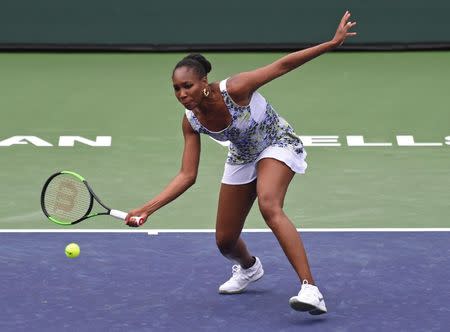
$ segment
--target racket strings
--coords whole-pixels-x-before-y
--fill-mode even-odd
[[[85,184],[76,178],[69,174],[61,174],[54,177],[47,186],[44,196],[44,204],[48,214],[52,217],[63,222],[74,222],[82,218],[90,211],[91,205],[91,195]]]

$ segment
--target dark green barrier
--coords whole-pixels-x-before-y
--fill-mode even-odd
[[[290,48],[314,44],[331,38],[342,14],[349,8],[358,22],[357,29],[359,36],[345,45],[349,47],[397,47],[450,46],[450,0],[388,0],[370,1],[352,0],[348,1],[332,0],[282,0],[278,1],[260,0],[230,0],[226,1],[202,0],[185,1],[117,0],[0,0],[0,43],[2,48],[26,47],[55,48],[73,47],[78,48],[138,48],[158,50],[207,48],[212,49]]]

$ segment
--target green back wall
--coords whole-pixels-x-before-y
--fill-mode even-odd
[[[3,48],[19,46],[90,47],[101,47],[105,48],[130,47],[159,50],[198,48],[225,49],[253,48],[257,49],[298,47],[321,42],[332,37],[340,17],[349,8],[357,22],[358,37],[347,43],[347,47],[403,46],[450,45],[450,1],[446,0],[396,0],[360,1],[317,0],[313,1],[297,0],[270,1],[266,0],[191,1],[111,0],[18,0],[12,1],[0,0],[0,43]]]

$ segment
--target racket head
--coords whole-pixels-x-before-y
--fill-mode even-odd
[[[73,225],[89,217],[94,201],[94,196],[89,187],[85,179],[80,175],[71,171],[60,171],[50,176],[44,184],[41,194],[41,204],[42,210],[49,220],[60,225]]]

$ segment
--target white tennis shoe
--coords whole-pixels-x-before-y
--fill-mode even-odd
[[[233,265],[232,270],[232,277],[226,282],[219,287],[219,294],[235,294],[243,292],[249,284],[258,280],[263,276],[264,272],[262,265],[259,258],[255,257],[256,260],[253,266],[247,269],[243,269],[240,265]]]
[[[307,311],[313,315],[318,315],[323,314],[327,312],[324,299],[318,288],[314,285],[308,284],[307,280],[304,280],[302,284],[301,289],[297,296],[291,297],[289,301],[290,306],[295,310],[300,311]]]

